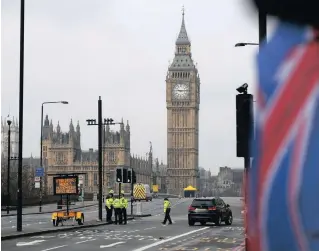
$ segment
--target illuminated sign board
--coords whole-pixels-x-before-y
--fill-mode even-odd
[[[54,195],[77,195],[78,193],[78,176],[74,176],[70,177],[54,177],[53,180],[54,191]]]

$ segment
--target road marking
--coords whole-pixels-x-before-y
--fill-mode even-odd
[[[58,246],[46,249],[40,251],[47,251],[60,248],[67,246],[69,245],[61,245],[63,246]]]
[[[56,236],[34,236],[29,238],[32,238],[30,239],[43,238],[41,239],[48,238],[53,238]]]
[[[134,251],[143,251],[151,248],[154,247],[158,246],[162,244],[179,238],[182,237],[192,234],[197,232],[202,231],[209,228],[210,227],[206,227],[198,229],[188,232],[184,233],[185,234],[178,235],[168,239],[160,241],[154,243],[137,249],[133,250]]]
[[[79,244],[87,242],[97,240],[95,239],[87,239],[89,240],[80,241],[75,243],[75,244]]]
[[[117,243],[113,243],[108,245],[100,245],[100,249],[101,248],[111,247],[121,244],[126,242],[115,242]]]
[[[155,228],[157,227],[152,227],[148,228],[143,229],[145,230],[150,230]]]
[[[35,245],[44,241],[46,240],[33,240],[35,241],[27,242],[19,242],[15,245],[18,246],[22,246]]]

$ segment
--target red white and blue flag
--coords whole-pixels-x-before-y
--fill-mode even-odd
[[[250,250],[255,251],[319,251],[319,41],[315,42],[316,31],[310,27],[298,26],[283,22],[279,24],[272,38],[265,44],[261,48],[257,59],[258,65],[257,111],[255,116],[256,126],[256,135],[251,147],[254,159],[249,175],[248,190],[248,234]]]

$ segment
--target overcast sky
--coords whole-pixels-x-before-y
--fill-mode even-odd
[[[217,174],[219,166],[243,167],[243,160],[236,157],[235,100],[236,88],[246,82],[250,85],[250,90],[254,91],[255,79],[255,55],[259,49],[255,46],[234,48],[236,42],[258,42],[258,24],[256,15],[244,4],[246,0],[202,0],[198,1],[186,0],[61,0],[26,0],[25,21],[25,62],[24,131],[23,156],[40,156],[40,129],[41,103],[45,101],[68,100],[70,105],[45,105],[45,111],[56,127],[58,120],[63,131],[68,131],[71,118],[75,124],[80,121],[82,137],[82,150],[97,148],[97,128],[86,126],[86,119],[97,118],[97,100],[100,95],[103,101],[103,117],[111,117],[115,120],[129,120],[131,127],[131,153],[145,155],[149,147],[149,140],[153,143],[154,155],[166,163],[166,116],[165,79],[169,61],[173,59],[175,43],[181,24],[181,8],[185,5],[185,18],[187,31],[192,43],[193,58],[198,64],[199,73],[201,78],[200,133],[199,164]],[[18,116],[19,74],[19,37],[20,13],[19,0],[2,0],[1,37],[1,89],[1,116]]]

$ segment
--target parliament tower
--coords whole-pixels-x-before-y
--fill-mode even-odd
[[[183,10],[182,18],[182,22],[179,34],[175,44],[175,56],[173,61],[169,67],[166,78],[166,94],[167,116],[167,161],[168,165],[167,170],[168,181],[167,184],[169,193],[182,195],[184,188],[190,185],[198,189],[198,178],[199,174],[198,169],[199,114],[200,94],[200,80],[198,71],[192,58],[191,49],[191,43],[188,37],[185,25],[184,14]]]

